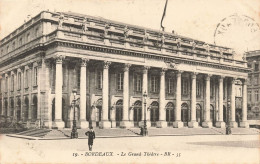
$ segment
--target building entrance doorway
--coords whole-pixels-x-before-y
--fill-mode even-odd
[[[142,119],[142,102],[140,101],[136,101],[134,104],[134,110],[133,108],[134,112],[134,127],[138,127],[138,121],[139,123]]]
[[[187,103],[183,103],[181,106],[181,119],[184,125],[184,126],[188,126],[188,124],[190,116],[189,117],[190,113],[189,108],[188,109],[188,104]]]
[[[150,117],[151,125],[152,127],[156,127],[156,122],[159,121],[159,103],[155,101],[150,105]]]
[[[173,125],[174,117],[174,104],[172,102],[168,102],[170,103],[167,103],[166,108],[166,118],[167,126],[172,126]]]
[[[203,120],[202,115],[203,117],[202,108],[200,104],[196,104],[196,120],[200,126],[202,126],[202,122]]]
[[[122,100],[118,100],[116,104],[116,127],[119,127],[120,125],[120,121],[122,121],[123,113],[123,101]]]

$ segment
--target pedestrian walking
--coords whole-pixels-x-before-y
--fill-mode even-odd
[[[92,151],[93,143],[94,138],[95,140],[95,133],[93,129],[93,127],[91,127],[89,128],[91,129],[84,134],[88,136],[88,141],[89,151]]]

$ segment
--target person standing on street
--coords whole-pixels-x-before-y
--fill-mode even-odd
[[[89,151],[92,151],[93,143],[94,138],[95,140],[95,133],[93,129],[93,127],[91,127],[89,128],[91,129],[84,134],[88,136],[88,141]]]

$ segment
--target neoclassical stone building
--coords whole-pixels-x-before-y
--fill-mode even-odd
[[[248,62],[248,67],[251,68],[251,71],[248,76],[249,76],[248,79],[248,119],[253,120],[260,120],[260,50],[256,50],[254,51],[250,51],[245,54]]]
[[[25,23],[9,35],[1,40],[0,71],[1,78],[0,103],[1,114],[10,119],[16,119],[30,125],[40,124],[42,127],[57,128],[71,127],[71,123],[73,119],[73,107],[72,102],[74,98],[72,90],[77,89],[76,119],[79,127],[98,126],[102,128],[129,127],[136,127],[142,125],[144,118],[144,110],[146,110],[148,126],[157,127],[173,127],[177,128],[185,126],[193,128],[200,127],[224,127],[228,117],[227,112],[230,108],[229,120],[232,127],[237,127],[236,116],[236,83],[240,83],[242,90],[242,121],[238,126],[243,127],[248,127],[247,118],[247,88],[246,81],[249,70],[245,61],[234,60],[234,52],[228,48],[213,45],[200,41],[170,33],[163,32],[104,19],[69,12],[63,13],[44,11]],[[144,93],[148,94],[147,100],[142,97]],[[144,108],[144,100],[147,104]]]

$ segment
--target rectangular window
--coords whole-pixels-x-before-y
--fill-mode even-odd
[[[15,42],[13,42],[13,43],[12,47],[13,46],[12,48],[14,51],[15,47]]]
[[[117,89],[119,90],[123,90],[123,73],[118,73],[117,76]]]
[[[172,78],[168,78],[168,93],[171,94],[174,92],[174,79]]]
[[[141,75],[137,74],[135,74],[134,77],[134,85],[135,91],[140,92],[142,89],[142,84]]]
[[[256,102],[259,101],[259,91],[257,90],[255,90],[255,100]]]
[[[248,101],[251,102],[252,98],[252,96],[251,91],[248,91]]]
[[[7,46],[7,53],[9,53],[9,46]]]
[[[102,72],[103,73],[102,71],[98,71],[97,81],[98,87],[98,89],[102,89],[103,76]]]
[[[186,78],[184,78],[180,81],[183,81],[181,83],[182,89],[181,87],[182,91],[182,95],[187,95],[188,93],[188,79]]]
[[[6,77],[5,84],[5,92],[8,92],[8,77]]]
[[[14,91],[14,75],[11,75],[11,91]]]
[[[21,72],[18,72],[18,82],[17,80],[18,84],[18,90],[22,89],[21,88]]]
[[[255,64],[255,71],[259,71],[259,64]]]
[[[25,72],[25,88],[28,88],[29,86],[28,82],[29,84],[29,70],[28,68]]]
[[[36,28],[35,33],[35,35],[36,39],[38,36],[38,32],[39,32],[38,28]]]
[[[28,33],[27,36],[27,42],[31,41],[30,40],[30,33]]]
[[[154,92],[158,92],[158,78],[156,76],[152,76],[151,79],[151,91]]]
[[[214,89],[214,84],[212,80],[210,83],[210,97],[214,97],[214,93],[215,89],[214,91],[215,87]]]
[[[196,96],[201,96],[201,85],[200,81],[196,81]]]
[[[36,67],[34,67],[34,86],[37,86],[38,74],[38,68]]]
[[[24,43],[23,42],[22,36],[19,40],[19,44],[20,46]]]
[[[77,88],[80,89],[80,69],[78,69],[77,72]]]
[[[253,66],[250,64],[248,64],[248,68],[251,68]]]

